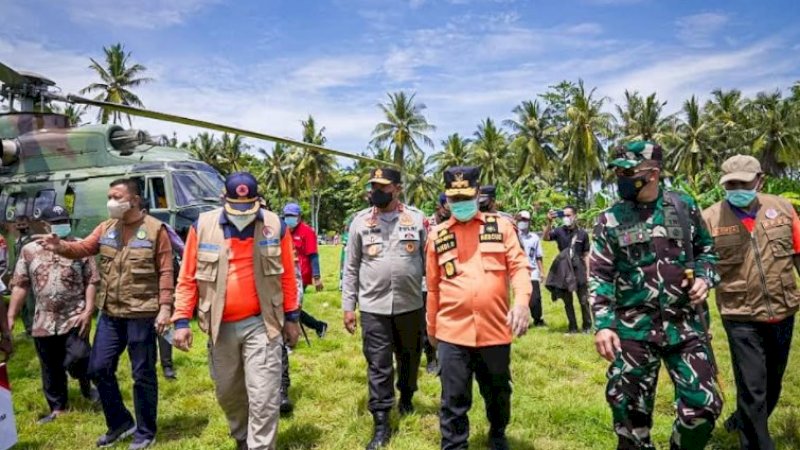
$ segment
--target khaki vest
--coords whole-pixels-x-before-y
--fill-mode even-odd
[[[722,280],[717,287],[716,298],[721,315],[726,319],[748,321],[767,321],[780,320],[795,313],[800,302],[795,277],[793,261],[792,208],[789,203],[777,196],[758,194],[757,200],[760,204],[753,233],[749,233],[725,200],[705,209],[703,215],[715,242],[715,248],[721,258],[717,268]]]
[[[101,274],[101,282],[97,298],[98,308],[112,316],[133,318],[156,316],[159,310],[159,275],[156,263],[159,232],[164,223],[146,214],[142,223],[133,234],[126,245],[122,246],[122,234],[123,224],[117,219],[108,220],[102,224],[102,233],[100,238],[99,259]]]
[[[212,342],[216,342],[225,304],[229,251],[229,243],[225,238],[223,229],[219,222],[222,212],[222,208],[200,214],[197,227],[198,242],[196,278],[199,294],[198,316],[200,328],[211,336]],[[281,257],[281,223],[277,215],[269,211],[262,209],[264,220],[255,222],[254,243],[254,276],[263,320],[270,340],[276,339],[281,336],[284,321],[283,302],[283,295],[280,275],[284,272]]]

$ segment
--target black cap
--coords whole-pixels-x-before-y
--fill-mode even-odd
[[[369,183],[375,183],[387,185],[390,184],[401,184],[401,175],[399,171],[395,169],[387,167],[374,169],[370,172],[370,176]]]
[[[496,186],[494,185],[484,185],[480,187],[480,193],[481,197],[482,197],[486,196],[487,198],[494,199],[496,198]]]
[[[55,205],[44,208],[39,215],[38,219],[51,223],[66,221],[70,219],[68,211],[63,207],[59,205]]]
[[[226,212],[235,215],[242,215],[251,214],[257,211],[260,207],[257,181],[253,175],[247,172],[238,172],[228,175],[225,181],[225,191],[226,201],[225,208]]]
[[[473,197],[477,195],[480,175],[480,168],[471,166],[458,166],[449,168],[444,171],[445,193],[448,197],[460,196]]]

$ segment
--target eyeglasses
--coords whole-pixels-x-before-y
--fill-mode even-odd
[[[616,176],[621,177],[631,177],[635,176],[640,173],[644,172],[648,172],[653,170],[649,168],[637,170],[633,168],[629,168],[625,169],[621,168],[617,168],[615,171]]]

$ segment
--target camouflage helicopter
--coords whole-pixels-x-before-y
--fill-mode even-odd
[[[387,164],[377,160],[311,144],[220,124],[70,95],[60,95],[55,82],[39,74],[16,71],[0,62],[0,97],[8,101],[10,111],[0,114],[0,228],[20,218],[35,218],[45,207],[57,204],[65,206],[69,210],[75,235],[86,235],[106,217],[106,195],[109,182],[122,177],[133,177],[140,180],[149,213],[172,226],[181,234],[196,220],[199,214],[218,205],[223,187],[223,178],[212,166],[192,158],[184,151],[154,142],[145,131],[124,128],[116,124],[71,126],[66,116],[51,111],[50,101],[101,107],[127,114],[195,126],[304,148],[377,164]]]

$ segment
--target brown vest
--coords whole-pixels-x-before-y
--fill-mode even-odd
[[[795,278],[793,260],[794,253],[792,227],[793,210],[788,202],[776,196],[759,193],[756,201],[760,203],[753,233],[749,233],[726,201],[718,202],[702,212],[715,242],[715,248],[721,258],[717,268],[722,280],[717,287],[716,299],[721,314],[725,319],[747,321],[774,321],[783,319],[795,313],[800,302]]]
[[[99,259],[101,274],[101,282],[97,297],[98,308],[112,316],[121,317],[155,317],[159,310],[159,275],[156,264],[158,235],[163,223],[146,214],[142,223],[133,234],[126,245],[122,246],[122,233],[123,225],[119,220],[113,219],[105,221],[102,225],[102,233],[100,239]]]
[[[198,244],[196,278],[199,293],[198,316],[200,328],[211,336],[212,342],[216,342],[225,304],[228,266],[229,246],[219,221],[222,213],[222,208],[200,214],[197,227]],[[277,339],[281,334],[284,321],[283,302],[283,295],[280,275],[284,272],[281,257],[281,223],[277,215],[267,210],[262,209],[263,221],[256,221],[253,246],[254,252],[254,276],[263,320],[270,340]]]

